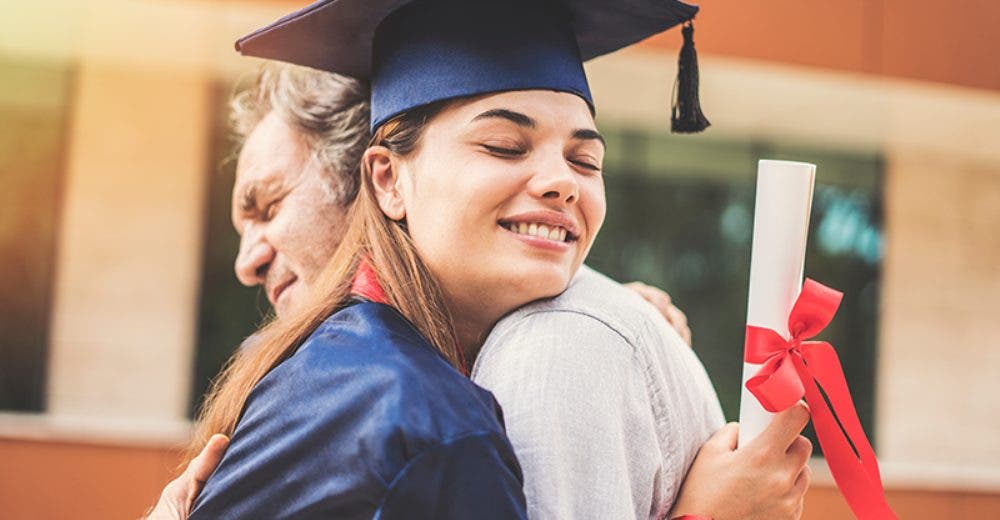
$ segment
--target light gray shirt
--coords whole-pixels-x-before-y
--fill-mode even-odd
[[[503,408],[507,431],[524,472],[526,495],[530,518],[587,519],[651,518],[666,514],[674,501],[684,477],[701,445],[724,424],[723,413],[706,371],[694,353],[657,311],[634,292],[584,265],[561,296],[523,306],[500,321],[488,337],[472,369],[473,381],[492,391]]]

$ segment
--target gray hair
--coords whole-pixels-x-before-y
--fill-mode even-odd
[[[369,91],[367,83],[336,74],[282,63],[269,63],[262,67],[253,86],[236,94],[230,102],[232,128],[240,145],[261,120],[274,109],[290,125],[301,133],[312,150],[312,156],[326,174],[331,193],[343,206],[352,202],[358,194],[361,157],[369,142]]]

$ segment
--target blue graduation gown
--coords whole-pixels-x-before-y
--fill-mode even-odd
[[[190,519],[252,518],[256,519],[313,518],[444,519],[455,518],[498,519],[527,518],[521,470],[503,428],[501,410],[492,395],[459,373],[392,307],[365,301],[342,309],[328,318],[293,355],[265,376],[251,392],[226,454],[195,502]]]

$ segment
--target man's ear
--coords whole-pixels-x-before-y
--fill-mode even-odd
[[[401,182],[397,163],[394,159],[392,153],[384,146],[373,146],[366,150],[362,159],[371,175],[376,199],[383,213],[389,218],[396,221],[404,219],[406,215],[405,202],[400,186]]]

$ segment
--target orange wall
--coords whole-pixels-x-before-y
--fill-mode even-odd
[[[926,0],[841,0],[834,2],[791,0],[748,1],[744,0],[701,0],[701,11],[696,20],[695,40],[699,52],[930,81],[995,90],[1000,89],[1000,3],[994,0],[956,0],[945,2]],[[671,31],[648,40],[646,46],[678,48],[681,38],[679,31]]]
[[[982,520],[1000,518],[1000,493],[980,493],[949,491],[898,489],[887,489],[886,493],[889,504],[900,519],[907,520]],[[854,518],[849,508],[837,489],[831,485],[812,485],[808,493],[803,520],[842,520]]]
[[[842,0],[832,1],[797,0],[685,0],[702,7],[696,21],[695,39],[699,52],[785,63],[945,83],[969,87],[999,90],[1000,84],[1000,2],[993,0]],[[645,46],[679,49],[681,34],[675,30],[651,38]],[[307,4],[308,0],[282,0],[290,12]]]
[[[114,445],[98,445],[56,441],[35,441],[0,438],[0,518],[10,520],[85,519],[135,519],[154,503],[164,485],[171,477],[179,459],[178,451],[160,447],[141,447]]]
[[[0,518],[15,520],[78,519],[135,519],[158,497],[161,489],[171,477],[180,455],[171,448],[109,446],[63,442],[0,439]],[[1000,517],[1000,493],[983,493],[890,489],[888,493],[889,502],[900,518],[910,520],[930,519],[975,520]],[[850,511],[836,489],[828,485],[816,484],[810,489],[803,520],[840,520],[852,518]]]

